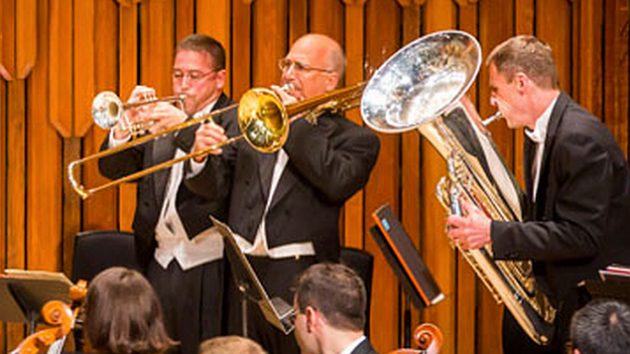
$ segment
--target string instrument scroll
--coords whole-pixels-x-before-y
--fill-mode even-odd
[[[46,303],[42,308],[41,312],[42,320],[46,323],[51,326],[36,332],[24,339],[11,354],[35,354],[42,353],[55,354],[61,352],[65,339],[74,327],[80,308],[80,304],[86,296],[87,290],[87,283],[82,280],[70,288],[70,297],[73,302],[73,309],[70,305],[58,300],[53,300]]]

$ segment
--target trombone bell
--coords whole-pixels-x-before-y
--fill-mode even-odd
[[[252,147],[262,152],[271,153],[280,149],[284,144],[288,136],[289,128],[287,112],[279,96],[273,91],[269,89],[259,88],[255,88],[247,91],[240,100],[238,109],[239,125],[244,137]]]

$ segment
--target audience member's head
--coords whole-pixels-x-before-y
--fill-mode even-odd
[[[317,264],[308,268],[298,279],[294,300],[294,306],[297,312],[295,320],[295,335],[303,353],[322,353],[322,346],[336,346],[340,351],[348,344],[362,336],[365,322],[366,298],[366,291],[362,279],[351,269],[341,264]]]
[[[84,326],[87,339],[93,348],[101,353],[118,354],[155,354],[162,353],[175,344],[169,337],[163,324],[162,311],[156,294],[146,279],[136,271],[124,268],[116,267],[103,271],[90,282],[86,299],[85,322]]]
[[[236,336],[223,336],[221,337],[216,337],[202,342],[199,348],[199,354],[267,354],[259,344],[247,338]]]
[[[630,353],[630,307],[626,304],[613,300],[597,300],[590,303],[586,306],[575,313],[572,319],[570,329],[570,338],[574,349],[573,354],[625,354]]]

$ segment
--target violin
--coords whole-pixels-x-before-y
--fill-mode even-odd
[[[441,330],[436,326],[430,323],[425,323],[416,327],[413,334],[414,345],[419,349],[402,348],[391,351],[387,354],[439,354],[441,348],[443,343],[443,336]]]
[[[42,320],[51,327],[36,332],[24,339],[11,354],[31,354],[46,353],[53,343],[62,340],[58,346],[58,352],[60,353],[66,338],[73,328],[80,309],[80,305],[87,293],[87,283],[83,280],[81,280],[70,288],[70,297],[73,303],[73,307],[61,301],[53,300],[46,303],[42,308],[41,312]]]

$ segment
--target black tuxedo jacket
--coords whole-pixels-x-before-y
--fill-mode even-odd
[[[267,242],[270,248],[292,243],[312,241],[316,252],[317,260],[337,260],[339,251],[339,212],[345,201],[366,184],[379,152],[379,139],[374,133],[338,115],[327,114],[320,117],[316,126],[301,118],[291,124],[288,138],[283,148],[289,156],[289,160],[282,174],[266,217]],[[229,226],[237,233],[253,243],[268,198],[271,176],[275,161],[271,155],[258,152],[242,140],[231,149],[224,149],[223,158],[228,162],[233,175],[231,187]],[[203,172],[195,178],[186,181],[190,188],[199,193],[214,190],[208,185],[214,185],[221,189],[230,188],[229,181],[223,174],[217,174],[207,166]]]
[[[528,202],[526,222],[492,222],[491,233],[494,255],[498,259],[530,259],[534,261],[534,270],[539,282],[559,309],[558,318],[561,334],[565,333],[571,315],[578,306],[578,294],[577,285],[581,280],[597,278],[597,270],[615,262],[630,264],[630,180],[627,161],[609,130],[596,118],[573,101],[568,95],[560,93],[550,118],[541,166],[539,184],[534,204],[531,197],[532,183],[530,176],[530,168],[534,153],[533,145],[527,137],[525,149],[525,171]]]
[[[99,168],[101,173],[108,178],[115,179],[160,163],[173,159],[177,146],[188,153],[194,142],[194,135],[197,125],[176,134],[171,134],[99,160]],[[155,229],[164,200],[170,168],[143,177],[138,181],[137,202],[133,225],[136,242],[136,249],[140,264],[146,266],[153,256],[157,243],[155,239]],[[210,214],[220,219],[225,219],[227,215],[227,205],[228,191],[208,193],[204,196],[193,193],[182,183],[178,191],[176,202],[177,211],[190,238],[211,226]],[[227,135],[237,131],[235,114],[234,110],[214,118],[215,122],[224,127]],[[223,93],[213,107],[213,111],[222,108],[232,103]],[[101,150],[108,149],[108,136],[101,146]],[[219,163],[221,160],[214,159],[208,164]]]

